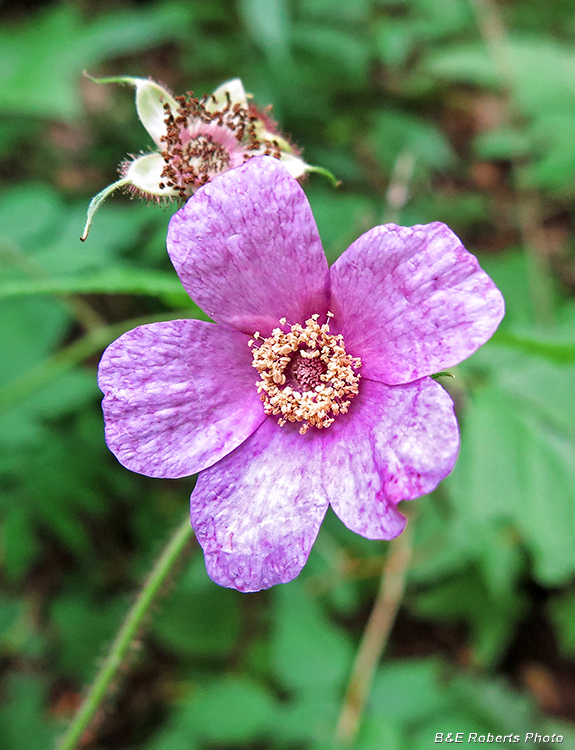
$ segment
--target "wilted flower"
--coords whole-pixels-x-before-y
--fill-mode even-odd
[[[304,565],[329,503],[348,528],[370,539],[390,539],[400,534],[406,523],[396,504],[431,491],[452,470],[460,442],[451,398],[431,375],[466,358],[492,335],[505,312],[501,294],[456,237],[443,223],[404,228],[392,224],[375,227],[355,241],[329,269],[310,208],[302,189],[279,161],[261,156],[203,186],[171,220],[168,236],[168,252],[185,289],[215,322],[183,320],[141,326],[123,335],[104,352],[99,371],[108,445],[125,467],[149,476],[175,478],[200,472],[191,500],[191,521],[204,552],[209,575],[219,584],[251,592],[293,579]]]
[[[297,150],[278,130],[268,111],[261,111],[250,101],[239,78],[223,83],[212,95],[197,99],[191,92],[184,96],[174,97],[163,87],[152,80],[127,77],[93,79],[100,83],[116,82],[132,85],[136,90],[136,106],[139,119],[155,143],[155,151],[125,160],[120,166],[121,179],[108,186],[93,198],[89,206],[86,224],[81,239],[86,239],[95,213],[103,201],[118,188],[125,188],[147,199],[152,200],[190,197],[199,187],[225,171],[241,165],[252,156],[265,154],[278,158],[295,178],[303,177],[307,172],[318,171],[334,179],[327,170],[306,164]]]

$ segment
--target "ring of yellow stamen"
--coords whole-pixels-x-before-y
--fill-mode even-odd
[[[257,331],[247,344],[253,348],[253,367],[257,369],[261,379],[255,384],[267,415],[280,415],[278,423],[281,427],[288,422],[304,422],[299,432],[304,435],[311,426],[324,429],[332,424],[336,416],[347,412],[352,398],[357,395],[360,376],[356,371],[361,365],[361,359],[347,354],[342,335],[330,334],[329,321],[320,326],[318,322],[319,315],[315,314],[302,325],[298,323],[288,326],[285,318],[279,320],[281,327],[291,329],[286,332],[279,327],[274,329],[269,337],[263,338]],[[334,314],[328,313],[328,318],[332,318]]]

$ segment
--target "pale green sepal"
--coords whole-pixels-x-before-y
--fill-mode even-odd
[[[175,99],[160,85],[152,81],[144,79],[134,79],[136,83],[136,106],[139,119],[160,150],[164,148],[161,137],[166,135],[167,130],[165,121],[166,115],[164,105],[168,104],[175,117],[179,106]]]
[[[433,379],[437,379],[441,377],[446,377],[455,378],[455,375],[447,371],[443,371],[435,374],[430,375]]]
[[[298,179],[304,176],[309,167],[300,157],[298,157],[291,153],[281,152],[280,157],[281,162],[286,168],[292,177]]]
[[[335,175],[325,168],[311,165],[306,165],[306,172],[312,172],[320,174],[328,178],[334,187],[338,188],[341,184],[341,181],[336,178]]]
[[[341,183],[330,171],[322,167],[313,166],[306,163],[302,158],[290,153],[282,151],[280,155],[280,161],[294,178],[298,179],[310,172],[315,172],[323,175],[331,181],[334,187],[338,187]]]
[[[96,83],[116,83],[134,86],[136,90],[136,106],[138,116],[143,125],[158,147],[162,148],[163,144],[160,138],[166,134],[166,129],[164,104],[168,103],[173,113],[178,111],[178,103],[165,88],[152,80],[126,76],[99,78],[95,78],[85,73],[90,80]]]
[[[235,78],[220,85],[207,100],[205,107],[208,112],[214,112],[226,105],[228,94],[232,105],[239,104],[244,108],[248,108],[247,96],[241,80],[239,78]]]
[[[99,207],[110,194],[116,190],[130,183],[129,180],[124,177],[108,186],[91,199],[87,212],[87,217],[83,233],[80,239],[83,243],[87,239],[94,216]]]
[[[125,178],[130,184],[150,197],[155,196],[173,197],[179,193],[168,187],[159,187],[163,180],[162,173],[165,166],[165,162],[160,153],[153,152],[149,154],[139,157],[129,163],[127,170],[125,172]]]

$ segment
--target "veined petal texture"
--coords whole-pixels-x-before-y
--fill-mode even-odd
[[[263,156],[252,158],[243,166],[228,172],[201,188],[171,220],[168,233],[168,251],[187,293],[214,320],[251,335],[257,330],[267,336],[283,316],[290,322],[305,321],[311,314],[327,312],[329,271],[310,206],[302,189],[277,159]]]
[[[482,269],[473,255],[467,252],[456,235],[444,224],[437,222],[408,228],[391,224],[376,227],[363,235],[341,256],[331,269],[332,307],[349,351],[364,361],[363,376],[391,384],[406,383],[456,365],[475,351],[492,336],[504,314],[504,303],[501,293]]]
[[[389,386],[362,378],[360,396],[353,401],[349,413],[337,420],[323,435],[322,479],[332,508],[348,528],[368,538],[390,539],[400,534],[405,525],[405,519],[396,508],[398,501],[414,499],[433,490],[454,467],[459,447],[459,431],[450,395],[430,377],[401,386]]]
[[[255,591],[292,580],[304,566],[328,505],[321,483],[321,442],[316,435],[301,435],[293,424],[280,429],[275,419],[267,418],[258,430],[240,447],[200,475],[191,499],[191,522],[204,552],[208,573],[216,583],[244,591]]]
[[[106,439],[108,446],[125,467],[147,476],[174,478],[191,475],[216,462],[243,442],[265,418],[254,384],[254,374],[246,335],[198,320],[177,320],[141,326],[128,332],[106,348],[99,367],[99,385],[104,394],[103,407],[106,424]]]

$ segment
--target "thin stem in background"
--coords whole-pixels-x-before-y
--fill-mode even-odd
[[[165,582],[193,535],[188,513],[186,513],[185,519],[176,529],[170,538],[164,550],[148,575],[135,602],[129,611],[117,635],[105,660],[76,715],[57,746],[57,750],[71,750],[83,746],[86,733],[115,681],[147,614]]]
[[[384,567],[376,600],[367,624],[355,659],[335,732],[335,745],[344,749],[353,747],[359,728],[376,669],[387,643],[404,595],[407,573],[412,556],[413,516],[401,535],[390,542],[388,554]]]
[[[54,294],[54,298],[63,306],[87,332],[92,333],[100,328],[105,327],[106,323],[96,311],[81,296],[70,294]],[[40,280],[50,279],[50,275],[29,256],[25,254],[21,248],[15,244],[3,241],[0,247],[0,259],[19,269],[30,278]]]
[[[415,169],[416,161],[415,155],[410,149],[406,149],[400,153],[395,162],[393,170],[386,193],[382,223],[397,223],[400,218],[400,212],[407,202],[409,198],[409,189],[411,180]]]

